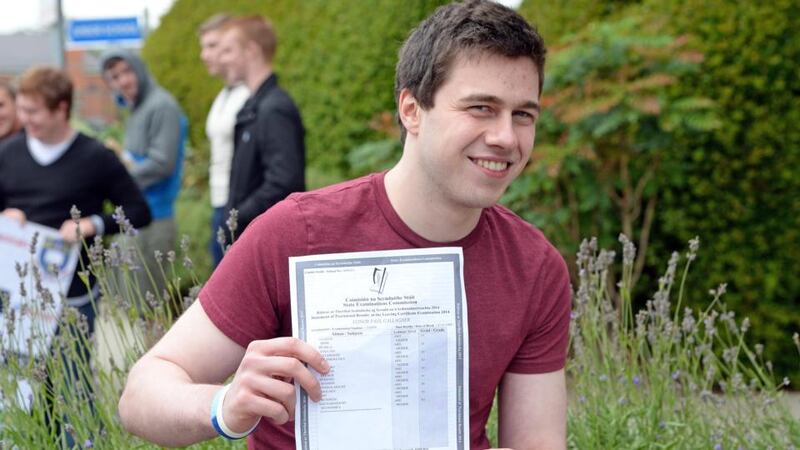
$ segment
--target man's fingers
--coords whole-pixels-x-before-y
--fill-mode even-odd
[[[263,355],[269,355],[293,357],[308,364],[320,373],[326,373],[331,369],[329,365],[318,351],[312,346],[296,338],[290,337],[283,337],[274,339],[255,341],[250,344],[248,349]]]
[[[21,225],[25,225],[26,221],[26,216],[23,211],[16,208],[8,208],[2,211],[2,215],[18,221]]]
[[[271,420],[277,424],[283,424],[290,420],[290,416],[284,405],[280,402],[276,400],[262,396],[256,395],[250,395],[244,402],[244,407],[258,417],[265,417]],[[247,430],[234,429],[233,431],[239,432],[243,432]]]
[[[62,225],[59,231],[62,238],[66,241],[71,243],[77,241],[77,232],[76,227],[74,222],[70,220],[66,220]]]
[[[248,388],[252,389],[254,393],[260,393],[260,395],[277,402],[281,404],[288,414],[288,420],[292,420],[294,416],[295,396],[295,387],[294,385],[275,378],[262,376],[253,376],[246,380],[242,380],[242,383],[247,383]]]
[[[321,388],[318,381],[305,365],[300,360],[293,357],[285,356],[262,356],[257,354],[245,358],[242,363],[242,368],[248,370],[246,371],[271,377],[281,377],[292,378],[298,382],[314,401],[319,401],[321,397]]]

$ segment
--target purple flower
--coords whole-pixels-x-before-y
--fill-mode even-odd
[[[86,439],[83,445],[83,447],[88,449],[89,448],[93,448],[93,443],[91,439]]]
[[[639,386],[641,381],[639,376],[637,375],[633,377],[632,381],[634,385]]]
[[[713,450],[722,450],[722,445],[718,443],[716,444],[715,444],[713,448],[715,449]]]

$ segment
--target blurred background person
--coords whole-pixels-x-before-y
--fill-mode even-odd
[[[223,255],[223,248],[217,237],[218,230],[223,229],[226,218],[224,214],[226,204],[228,200],[229,184],[234,144],[234,131],[237,114],[251,94],[245,84],[226,84],[213,101],[206,120],[206,134],[210,145],[209,186],[210,202],[212,207],[211,236],[209,247],[214,268],[218,265]],[[198,32],[201,49],[200,56],[210,75],[225,80],[222,66],[219,61],[221,29],[232,17],[226,14],[216,14],[205,21],[200,27]]]
[[[150,74],[141,58],[132,52],[124,50],[113,50],[103,55],[101,65],[104,79],[125,106],[131,109],[126,121],[123,148],[123,158],[131,175],[144,194],[153,219],[149,227],[141,229],[136,239],[145,261],[147,272],[136,273],[141,296],[150,291],[158,298],[168,286],[155,253],[166,255],[176,247],[175,205],[181,185],[182,169],[187,128],[185,117],[179,105],[172,95],[160,86]]]
[[[233,208],[238,212],[236,232],[227,232],[227,238],[231,240],[231,234],[240,235],[251,221],[291,193],[305,190],[305,132],[299,111],[291,97],[280,87],[272,64],[277,45],[277,38],[271,24],[259,15],[232,19],[223,25],[220,41],[219,62],[222,66],[227,85],[244,83],[252,94],[237,115],[234,133],[234,148],[225,218]]]
[[[18,116],[25,130],[5,140],[0,155],[0,214],[23,223],[30,221],[59,230],[63,240],[71,242],[119,232],[121,222],[138,228],[146,226],[151,220],[149,209],[138,187],[116,155],[96,140],[73,129],[69,123],[73,97],[73,85],[66,73],[56,68],[36,67],[25,72],[21,77],[17,99]],[[75,353],[81,361],[72,360],[70,350],[57,349],[69,370],[69,385],[91,402],[92,382],[84,368],[89,367],[91,351],[86,345],[95,328],[96,306],[100,293],[99,283],[93,274],[89,274],[87,283],[80,279],[77,268],[68,292],[65,307],[75,308],[85,326],[67,321],[57,333],[67,332],[74,336]],[[122,207],[128,222],[105,211],[105,202]],[[86,246],[82,246],[80,267],[88,267],[90,263]],[[84,216],[77,221],[70,216],[74,205]]]
[[[16,110],[15,99],[16,93],[14,89],[8,82],[0,81],[0,143],[19,131],[22,127],[17,116]]]

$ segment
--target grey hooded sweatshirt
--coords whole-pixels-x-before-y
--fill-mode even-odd
[[[123,148],[130,152],[136,162],[130,169],[131,175],[147,196],[146,189],[173,176],[182,139],[181,130],[182,110],[173,96],[160,86],[150,74],[141,58],[132,52],[125,50],[115,49],[104,54],[101,59],[101,71],[109,59],[120,58],[126,60],[138,78],[138,92],[136,100],[130,107],[131,111],[126,124]]]

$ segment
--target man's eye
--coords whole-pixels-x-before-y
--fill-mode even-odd
[[[513,113],[515,120],[519,122],[520,123],[527,124],[535,122],[535,116],[530,113],[523,111],[517,111]]]
[[[469,109],[473,112],[481,114],[487,114],[491,113],[491,109],[489,106],[485,105],[474,105],[469,107]]]

